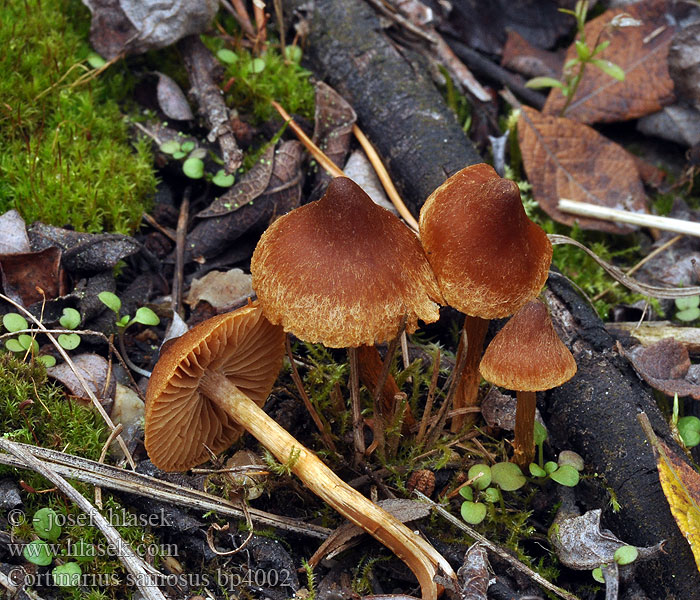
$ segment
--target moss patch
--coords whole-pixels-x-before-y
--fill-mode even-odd
[[[78,0],[27,0],[23,2],[0,1],[0,90],[0,138],[3,142],[0,152],[0,213],[15,207],[28,221],[39,220],[57,225],[69,224],[80,230],[129,232],[138,224],[144,205],[156,189],[149,144],[140,142],[135,148],[129,143],[125,122],[117,104],[130,89],[129,76],[122,65],[113,65],[107,72],[87,83],[73,86],[77,79],[90,69],[85,60],[90,51],[88,37],[90,14]]]

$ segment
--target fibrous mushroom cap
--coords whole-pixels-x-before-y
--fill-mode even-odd
[[[418,318],[429,323],[439,318],[437,304],[442,298],[434,275],[416,236],[391,213],[376,205],[359,186],[349,179],[341,177],[332,180],[322,199],[296,209],[278,219],[265,231],[254,252],[251,263],[253,286],[268,318],[303,340],[322,343],[330,347],[350,347],[379,343],[395,337],[403,317],[407,316],[406,328],[409,333],[416,330]]]
[[[446,301],[455,308],[469,315],[489,319],[509,316],[527,301],[535,297],[545,283],[552,256],[552,247],[545,232],[526,217],[517,186],[514,182],[499,177],[491,166],[483,163],[467,167],[449,178],[431,194],[421,209],[420,220],[420,232],[422,243]]]
[[[501,387],[518,391],[540,391],[559,386],[573,377],[577,369],[576,363],[571,353],[562,342],[557,334],[544,304],[538,300],[529,302],[516,313],[497,334],[486,349],[479,368],[484,379]]]
[[[241,435],[242,430],[218,405],[202,394],[198,387],[203,374],[208,369],[216,370],[225,375],[245,395],[260,406],[264,403],[280,370],[284,354],[284,333],[281,327],[273,325],[265,318],[259,305],[254,303],[235,311],[210,318],[171,342],[163,351],[151,375],[146,396],[145,429],[145,445],[151,460],[158,468],[168,471],[182,471],[210,459],[210,451],[218,453],[229,447]]]

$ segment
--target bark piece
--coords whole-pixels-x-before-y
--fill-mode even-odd
[[[620,234],[625,234],[635,230],[634,226],[575,216],[561,212],[557,206],[561,198],[638,212],[646,209],[644,188],[633,161],[623,148],[605,138],[590,127],[570,119],[546,115],[523,105],[518,126],[518,136],[526,172],[533,187],[534,196],[540,205],[554,220],[569,225],[578,222],[581,227]]]
[[[599,473],[614,491],[621,506],[620,512],[607,511],[603,516],[605,526],[629,543],[639,546],[651,546],[666,538],[665,552],[638,572],[639,580],[650,598],[694,597],[700,584],[700,577],[687,543],[676,526],[659,483],[653,453],[635,417],[642,410],[647,413],[657,434],[673,448],[677,447],[647,385],[640,381],[629,365],[613,352],[614,342],[591,307],[558,275],[550,277],[546,296],[555,322],[559,324],[561,337],[571,349],[578,364],[578,373],[571,381],[543,395],[541,408],[549,424],[550,441],[559,449],[575,450],[582,456],[593,472]],[[600,489],[600,498],[592,500],[599,506],[607,504],[606,494]]]
[[[675,30],[669,15],[672,3],[665,0],[644,0],[621,9],[611,9],[589,22],[584,29],[588,45],[610,41],[610,46],[595,58],[611,61],[625,71],[625,80],[621,82],[611,77],[592,65],[587,67],[574,98],[566,111],[566,116],[584,123],[612,122],[637,118],[657,111],[674,100],[673,83],[668,73],[667,61],[668,49]],[[559,115],[567,100],[559,89],[552,89],[543,110],[546,114]],[[610,23],[612,19],[623,12],[640,21],[642,25],[626,27],[611,28]],[[576,58],[576,49],[573,43],[567,51],[566,60]]]
[[[361,0],[338,1],[320,0],[315,3],[309,39],[309,55],[320,77],[324,79],[352,105],[357,115],[359,125],[375,146],[407,206],[416,215],[425,198],[451,174],[469,164],[478,164],[481,160],[429,78],[425,68],[421,63],[416,64],[417,56],[409,52],[401,53],[382,33],[377,15]]]

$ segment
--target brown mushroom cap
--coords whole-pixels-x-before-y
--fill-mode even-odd
[[[403,317],[407,315],[406,329],[409,333],[415,331],[418,319],[431,323],[439,318],[437,302],[442,300],[436,280],[417,237],[390,212],[376,205],[359,186],[349,179],[341,177],[332,180],[322,199],[296,209],[276,220],[265,232],[258,243],[251,261],[253,286],[268,318],[305,341],[320,342],[329,347],[351,347],[376,344],[395,337]]]
[[[280,370],[284,354],[284,333],[281,327],[273,325],[265,318],[259,305],[254,303],[233,312],[216,316],[201,323],[177,339],[164,349],[151,375],[146,396],[145,427],[145,446],[152,461],[158,468],[168,471],[182,471],[210,459],[208,448],[215,453],[223,451],[241,436],[242,430],[220,407],[203,395],[198,388],[200,380],[207,369],[213,369],[222,373],[244,394],[259,406],[264,403]]]
[[[484,379],[501,387],[517,391],[541,391],[557,387],[570,379],[577,371],[576,363],[571,353],[558,337],[545,305],[537,299],[528,303],[517,312],[513,316],[497,334],[486,349],[479,368]]]
[[[523,304],[537,295],[545,282],[552,256],[552,247],[545,232],[526,217],[517,186],[514,182],[499,177],[492,167],[483,163],[467,167],[449,178],[431,194],[421,209],[420,218],[420,232],[422,243],[446,301],[461,312],[486,319],[499,318],[511,315]]]

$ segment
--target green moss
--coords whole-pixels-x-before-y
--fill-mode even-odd
[[[86,83],[71,85],[90,69],[85,59],[90,50],[88,43],[89,11],[77,0],[28,0],[22,3],[5,0],[0,3],[0,88],[0,139],[4,140],[0,152],[0,213],[15,207],[28,221],[39,220],[58,225],[70,224],[78,230],[127,232],[135,228],[146,203],[156,189],[149,144],[139,142],[134,149],[129,143],[127,128],[117,103],[130,91],[130,79],[122,63],[112,66],[103,74]]]

